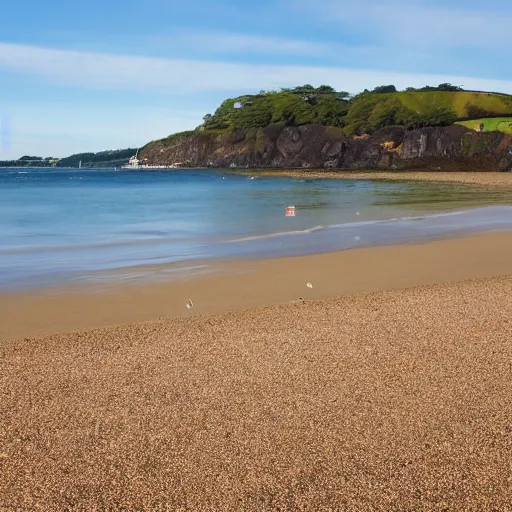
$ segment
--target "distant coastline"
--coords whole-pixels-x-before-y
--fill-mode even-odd
[[[89,168],[120,167],[127,163],[129,159],[135,155],[137,150],[133,148],[102,151],[96,153],[90,152],[74,154],[63,158],[30,156],[26,155],[16,160],[8,160],[0,161],[0,168],[77,168]]]
[[[512,189],[512,173],[493,171],[486,172],[468,171],[423,171],[409,170],[392,171],[371,169],[365,170],[335,169],[273,168],[264,167],[245,169],[221,168],[217,169],[226,174],[246,176],[285,177],[307,179],[332,179],[386,181],[415,181],[449,183],[455,183]],[[207,167],[163,167],[161,168],[139,168],[134,170],[140,172],[150,172],[154,170],[167,171],[213,170]],[[0,166],[0,170],[17,170],[32,167],[6,167]],[[77,167],[57,167],[61,170],[78,170]],[[36,167],[40,169],[55,170],[55,166],[49,167]],[[114,166],[102,168],[108,170]],[[88,169],[96,169],[92,167]]]

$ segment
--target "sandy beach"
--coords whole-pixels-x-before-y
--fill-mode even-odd
[[[294,303],[200,317],[164,320],[42,338],[2,342],[1,382],[0,510],[405,510],[509,510],[512,499],[512,401],[512,301],[512,279],[507,277],[350,296],[332,300]]]
[[[0,510],[65,510],[195,510],[437,510],[512,510],[512,301],[512,232],[497,232],[426,243],[353,249],[336,253],[258,260],[217,261],[203,274],[159,282],[115,283],[49,288],[0,294]],[[512,182],[508,174],[470,173],[459,179],[485,186],[508,187]],[[397,179],[424,179],[424,173],[392,174]],[[458,181],[457,173],[436,173],[433,179]],[[387,173],[375,173],[371,179],[394,179]]]
[[[332,510],[507,510],[512,500],[512,408],[510,398],[512,390],[512,278],[512,264],[512,233],[506,232],[414,245],[369,248],[315,256],[221,263],[217,273],[169,283],[106,287],[97,290],[67,289],[25,294],[4,294],[0,300],[1,324],[0,413],[0,510]],[[190,311],[184,306],[190,296],[195,304]]]

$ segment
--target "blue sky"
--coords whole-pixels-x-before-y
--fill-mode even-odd
[[[151,140],[199,125],[204,114],[213,112],[223,98],[261,90],[308,83],[315,85],[327,84],[350,93],[392,82],[398,87],[432,85],[447,81],[464,87],[512,93],[512,68],[509,64],[512,3],[508,0],[386,0],[254,0],[147,0],[143,2],[44,0],[5,1],[2,7],[0,41],[0,159],[17,158],[25,154],[60,157],[77,152],[140,146]]]

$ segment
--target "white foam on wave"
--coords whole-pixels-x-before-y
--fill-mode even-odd
[[[223,243],[234,243],[265,239],[278,237],[285,236],[291,236],[296,235],[307,234],[322,230],[327,229],[327,226],[320,225],[308,229],[302,230],[288,231],[272,233],[267,234],[250,236],[226,241]]]
[[[438,213],[427,215],[402,217],[386,219],[379,219],[328,225],[320,225],[310,228],[302,230],[288,231],[249,236],[225,241],[222,243],[238,243],[258,240],[262,240],[286,236],[307,235],[321,230],[340,229],[348,229],[374,225],[415,221],[426,220],[442,217],[450,217],[464,214],[468,210],[457,210],[457,211]]]
[[[457,211],[427,215],[410,216],[400,217],[396,217],[388,219],[377,219],[371,220],[329,225],[327,228],[342,228],[354,226],[360,226],[382,224],[393,222],[416,221],[423,220],[427,220],[433,218],[452,216],[464,214],[464,210],[457,210]]]

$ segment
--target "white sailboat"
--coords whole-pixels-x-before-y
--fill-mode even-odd
[[[79,169],[83,168],[82,167],[82,162],[80,159],[79,164]]]

